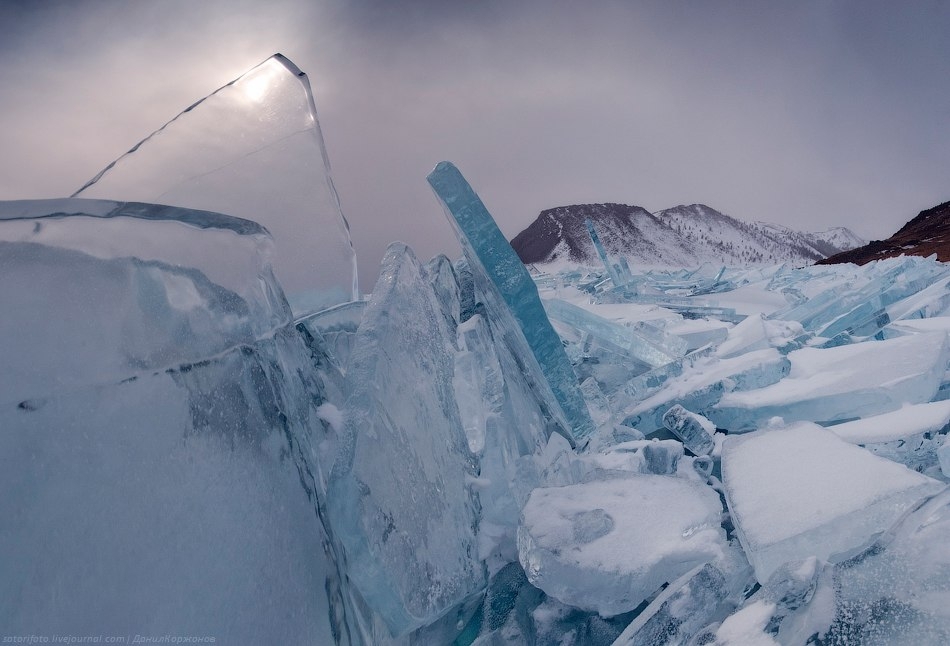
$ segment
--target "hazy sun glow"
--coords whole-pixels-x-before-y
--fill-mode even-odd
[[[244,96],[248,101],[255,102],[262,102],[276,81],[278,76],[283,71],[287,71],[279,63],[273,60],[268,60],[241,79],[239,84]]]

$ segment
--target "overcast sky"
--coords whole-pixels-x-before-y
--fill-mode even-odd
[[[950,2],[675,2],[359,1],[331,0],[274,2],[146,0],[48,2],[0,0],[0,200],[69,195],[119,154],[187,106],[279,50],[310,75],[336,184],[360,259],[364,289],[370,289],[386,242],[403,239],[424,259],[440,252],[457,254],[452,233],[423,177],[443,158],[455,162],[477,190],[509,239],[530,223],[542,209],[570,203],[623,202],[655,210],[699,201],[740,219],[775,222],[806,231],[846,225],[865,238],[884,238],[921,210],[950,199]]]

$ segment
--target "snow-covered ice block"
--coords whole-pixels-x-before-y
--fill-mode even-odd
[[[711,488],[686,479],[667,476],[632,476],[627,478],[535,490],[525,505],[518,533],[519,559],[532,584],[564,603],[610,616],[631,610],[665,583],[673,580],[695,567],[719,557],[725,548],[725,534],[720,524],[721,504],[718,495]]]
[[[950,422],[950,400],[939,401],[905,406],[892,412],[872,416],[827,427],[842,439],[854,444],[868,444],[894,441],[926,433],[933,433],[943,430]]]
[[[900,465],[877,457],[863,449],[843,441],[828,430],[809,423],[800,423],[788,427],[768,429],[746,435],[726,437],[722,452],[722,470],[727,502],[741,542],[755,570],[757,579],[763,584],[782,563],[812,556],[834,562],[853,556],[920,502],[944,488],[943,484]]]
[[[765,631],[776,610],[774,602],[763,600],[758,600],[744,607],[734,614],[729,616],[716,630],[714,638],[701,643],[711,643],[715,646],[782,646]]]
[[[713,410],[705,414],[719,426],[735,432],[756,428],[772,417],[779,416],[788,421],[804,420],[822,422],[853,419],[895,410],[904,405],[930,401],[940,386],[946,370],[948,352],[946,335],[942,333],[928,333],[882,341],[874,341],[825,349],[805,348],[789,353],[791,369],[787,377],[778,383],[758,389],[725,394]]]
[[[400,635],[429,623],[486,584],[486,574],[478,556],[476,529],[479,515],[477,497],[469,485],[477,471],[464,433],[453,386],[456,334],[445,319],[441,305],[415,256],[405,245],[393,243],[383,260],[380,276],[358,330],[345,381],[346,398],[340,449],[327,485],[329,519],[347,554],[348,576],[368,605],[383,618],[393,635]]]
[[[475,279],[475,288],[480,292],[490,316],[503,332],[504,342],[521,360],[533,385],[555,419],[559,430],[572,441],[587,436],[595,429],[578,386],[578,381],[558,336],[552,327],[539,297],[537,288],[527,270],[502,233],[481,200],[456,167],[448,162],[440,162],[426,178],[444,207],[450,223],[455,230]]]

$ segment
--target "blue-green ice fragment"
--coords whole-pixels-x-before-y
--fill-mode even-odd
[[[502,233],[480,199],[456,167],[449,162],[440,162],[426,179],[444,206],[450,223],[454,228],[474,275],[476,290],[480,292],[490,316],[501,331],[505,341],[524,364],[526,374],[548,409],[558,431],[572,442],[591,433],[594,427],[578,385],[576,376],[562,345],[544,310],[536,287],[527,270]]]

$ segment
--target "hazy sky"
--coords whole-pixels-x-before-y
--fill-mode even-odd
[[[950,199],[950,2],[687,2],[349,1],[273,2],[145,0],[45,2],[0,0],[0,200],[69,195],[116,156],[187,106],[275,52],[282,52],[309,73],[342,206],[351,224],[365,290],[370,288],[386,242],[403,239],[425,259],[438,252],[457,253],[450,228],[423,177],[443,158],[456,163],[482,197],[510,239],[543,209],[563,204],[612,201],[640,205],[652,211],[699,201],[740,219],[770,221],[809,231],[843,225],[868,238],[886,237],[922,209]]]

